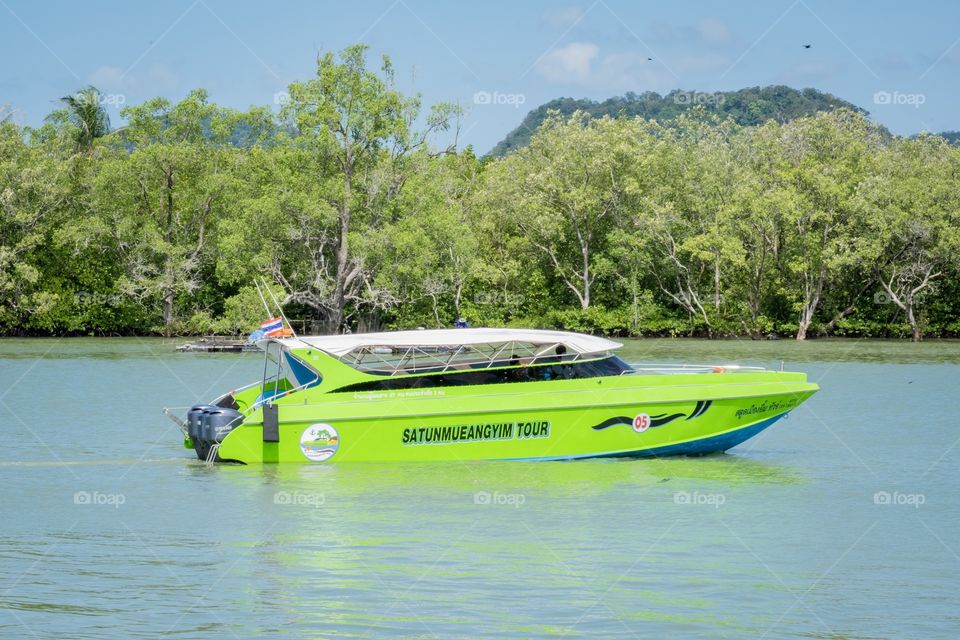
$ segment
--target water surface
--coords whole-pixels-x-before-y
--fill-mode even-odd
[[[262,361],[254,354],[179,354],[170,341],[140,339],[0,340],[0,480],[3,490],[0,530],[0,638],[496,637],[949,638],[960,636],[960,617],[954,604],[960,571],[960,430],[955,407],[960,387],[960,343],[844,342],[637,340],[623,350],[628,360],[749,364],[806,371],[823,389],[787,419],[726,455],[692,459],[419,465],[205,466],[181,446],[177,428],[159,413],[162,406],[186,406],[259,377]]]

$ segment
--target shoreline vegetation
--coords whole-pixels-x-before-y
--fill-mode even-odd
[[[859,344],[876,345],[909,345],[910,341],[901,337],[812,336],[804,341],[796,341],[793,336],[753,337],[742,335],[716,335],[712,337],[701,335],[680,334],[672,335],[628,336],[594,333],[600,336],[615,340],[638,341],[657,341],[665,343],[678,342],[717,344],[757,341],[763,342],[806,343],[822,345],[834,344],[839,345]],[[217,335],[191,334],[185,333],[166,336],[156,332],[138,334],[134,333],[96,334],[73,333],[69,334],[42,334],[0,335],[0,341],[61,340],[102,340],[145,340],[162,341],[171,345],[201,342],[205,339],[213,339],[229,341],[244,341],[247,337],[244,333]],[[960,338],[953,337],[941,338],[928,336],[920,343],[931,347],[939,344],[960,346]],[[241,351],[221,351],[211,350],[210,353],[241,353]],[[193,350],[194,354],[203,350]]]
[[[940,136],[895,137],[854,108],[839,108],[746,126],[701,104],[665,119],[550,112],[527,143],[496,159],[457,145],[461,107],[443,103],[424,108],[419,97],[397,91],[389,57],[372,64],[363,45],[319,57],[315,77],[290,85],[277,112],[266,105],[239,112],[210,102],[205,91],[195,90],[179,103],[160,98],[122,109],[125,126],[112,129],[101,93],[92,86],[64,99],[38,129],[0,119],[0,336],[132,335],[195,336],[248,334],[265,315],[253,281],[263,277],[289,317],[303,320],[311,333],[449,326],[462,317],[473,326],[530,326],[627,337],[938,338],[960,337],[960,150]]]

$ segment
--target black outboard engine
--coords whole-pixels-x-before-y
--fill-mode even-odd
[[[214,410],[218,408],[214,405],[202,404],[196,404],[188,411],[186,421],[187,423],[188,437],[195,442],[199,439],[200,423],[202,413],[206,410]]]
[[[235,428],[241,424],[244,418],[243,414],[232,408],[200,404],[192,407],[187,413],[188,435],[193,441],[195,450],[199,459],[207,460],[210,450],[214,444],[218,444]]]

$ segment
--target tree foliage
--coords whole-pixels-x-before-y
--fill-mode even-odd
[[[74,94],[61,97],[60,101],[64,105],[64,109],[55,112],[49,117],[50,121],[64,123],[70,127],[69,134],[72,138],[78,151],[87,152],[91,151],[96,140],[110,133],[111,129],[109,115],[103,101],[103,96],[97,88],[91,85],[78,91]]]
[[[527,145],[532,135],[554,111],[568,117],[579,110],[591,117],[639,117],[669,123],[688,111],[705,109],[724,119],[728,118],[743,126],[757,126],[771,120],[782,123],[821,112],[845,109],[866,115],[865,111],[850,103],[835,96],[811,88],[800,90],[780,85],[746,88],[734,91],[705,93],[695,91],[675,90],[663,95],[650,91],[639,93],[631,92],[599,102],[587,99],[559,98],[548,102],[530,111],[519,126],[494,147],[490,154],[498,157]]]
[[[264,278],[290,317],[306,320],[316,332],[450,325],[460,317],[475,325],[526,325],[625,335],[765,335],[960,336],[960,150],[938,137],[894,138],[855,109],[841,108],[830,95],[773,88],[730,94],[724,107],[666,102],[656,95],[629,96],[609,108],[550,111],[527,144],[496,160],[456,147],[457,107],[441,104],[428,109],[396,88],[389,58],[371,69],[363,45],[318,58],[315,77],[292,84],[280,114],[258,106],[242,112],[213,104],[201,89],[176,102],[158,98],[123,110],[126,126],[113,132],[83,89],[36,130],[0,121],[0,331],[9,334],[244,332],[264,313],[252,281]]]

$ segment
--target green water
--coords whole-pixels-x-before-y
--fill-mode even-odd
[[[960,424],[955,406],[960,396],[959,343],[633,341],[624,351],[628,360],[758,364],[807,371],[823,390],[787,419],[726,455],[689,459],[425,465],[332,465],[277,467],[204,466],[181,446],[177,428],[159,413],[161,406],[185,406],[259,377],[261,361],[256,355],[177,354],[169,341],[132,339],[0,340],[0,422],[5,443],[0,452],[0,638],[420,637],[947,638],[960,636],[956,593],[960,584]]]

